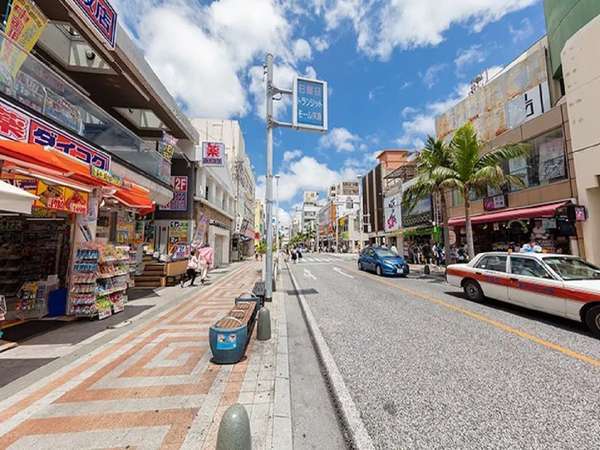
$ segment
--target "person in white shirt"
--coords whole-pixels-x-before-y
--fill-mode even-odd
[[[182,279],[181,283],[181,287],[183,288],[186,280],[191,280],[189,286],[195,286],[194,282],[196,278],[196,274],[199,267],[199,261],[196,251],[193,247],[190,252],[190,258],[188,261],[186,273],[186,279]]]

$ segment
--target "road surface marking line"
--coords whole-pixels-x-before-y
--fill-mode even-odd
[[[305,268],[304,271],[304,277],[314,279],[312,280],[317,280],[316,276],[309,270]]]
[[[333,267],[335,268],[333,270],[341,275],[349,278],[354,279],[354,276],[348,274],[342,271],[343,270],[337,267]]]
[[[483,315],[458,306],[453,305],[442,300],[397,285],[380,278],[363,274],[361,275],[386,285],[390,286],[449,309],[493,326],[501,330],[528,340],[547,348],[557,351],[573,358],[592,365],[596,367],[600,367],[600,360],[577,352],[530,334],[526,332],[489,318]],[[355,273],[361,274],[359,271]]]
[[[292,270],[288,270],[288,272],[300,304],[306,324],[318,354],[320,364],[331,387],[331,391],[333,400],[341,414],[341,420],[349,436],[353,448],[360,450],[371,450],[375,448],[371,438],[362,419],[359,411],[346,385],[342,375],[327,343],[321,332],[317,322],[307,301],[301,292],[301,288],[294,275]]]

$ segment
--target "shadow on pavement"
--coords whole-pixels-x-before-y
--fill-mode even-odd
[[[550,326],[572,332],[588,337],[593,337],[583,323],[556,316],[546,313],[529,309],[520,306],[507,303],[492,299],[487,298],[482,302],[476,302],[469,299],[461,292],[449,291],[444,293],[450,296],[464,300],[471,303],[510,313],[524,318],[534,320]]]

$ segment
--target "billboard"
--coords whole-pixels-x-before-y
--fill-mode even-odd
[[[173,198],[168,204],[164,206],[160,206],[160,211],[187,211],[188,205],[188,176],[171,176],[171,184],[173,188]]]
[[[118,21],[118,17],[117,13],[108,0],[72,0],[77,6],[88,22],[90,22],[96,32],[103,38],[110,48],[114,49],[116,44],[116,36]]]
[[[398,231],[402,227],[401,212],[402,193],[398,193],[384,198],[384,232],[391,232]]]

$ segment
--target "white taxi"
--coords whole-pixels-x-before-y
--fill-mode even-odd
[[[582,322],[587,325],[594,335],[600,338],[600,269],[578,257],[556,254],[490,252],[479,254],[468,264],[454,264],[447,267],[447,280],[449,284],[463,288],[466,295],[471,300],[480,301],[487,297]]]

